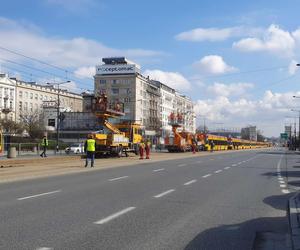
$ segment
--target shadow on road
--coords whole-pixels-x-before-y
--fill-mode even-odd
[[[294,195],[294,193],[291,193],[287,194],[275,195],[267,197],[262,201],[266,204],[276,209],[285,211],[287,210],[288,200],[290,198]]]
[[[284,151],[263,151],[255,153],[259,155],[262,154],[266,154],[271,155],[269,154],[274,155],[284,155],[287,153]]]
[[[288,222],[286,217],[264,217],[250,220],[238,224],[222,225],[217,227],[206,230],[198,234],[185,248],[185,250],[198,250],[203,249],[216,250],[220,250],[224,249],[229,250],[254,249],[254,243],[257,244],[257,242],[255,242],[256,234],[262,232],[272,232],[281,234],[285,234],[288,229]]]
[[[252,249],[256,249],[254,245],[260,245],[263,237],[258,236],[264,233],[269,232],[281,235],[288,233],[288,220],[286,215],[282,217],[262,217],[236,224],[221,225],[204,231],[200,233],[192,240],[189,243],[185,248],[185,250],[213,249],[220,250],[224,249],[229,250]],[[295,194],[291,193],[289,194],[275,195],[267,197],[263,200],[264,203],[276,209],[280,210],[287,211],[287,203],[289,198]],[[282,242],[284,245],[286,242]]]

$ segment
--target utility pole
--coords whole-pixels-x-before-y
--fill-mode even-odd
[[[56,153],[60,152],[59,151],[59,136],[60,120],[60,85],[63,84],[72,82],[68,80],[68,81],[58,83],[54,83],[53,85],[56,85],[57,85],[57,100],[56,111],[57,115],[56,130]],[[52,83],[46,83],[51,85],[52,85],[53,84],[50,84]]]

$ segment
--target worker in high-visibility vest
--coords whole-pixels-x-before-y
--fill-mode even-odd
[[[84,148],[84,149],[86,153],[86,159],[85,168],[86,166],[87,168],[89,159],[91,160],[91,167],[94,167],[95,152],[96,148],[96,143],[95,139],[93,139],[92,135],[89,135],[88,138],[85,143]]]
[[[42,138],[41,145],[43,149],[43,152],[39,155],[42,157],[47,157],[46,153],[48,145],[48,140],[46,136],[45,136]]]
[[[146,157],[146,159],[150,159],[150,152],[151,144],[149,139],[148,139],[145,145]]]
[[[140,157],[141,160],[144,159],[144,155],[145,145],[144,141],[142,140],[139,145],[139,149]]]

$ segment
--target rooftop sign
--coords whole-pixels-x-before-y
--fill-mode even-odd
[[[135,64],[117,64],[113,65],[105,64],[106,65],[101,65],[96,67],[96,74],[100,75],[115,74],[134,74],[139,71]]]

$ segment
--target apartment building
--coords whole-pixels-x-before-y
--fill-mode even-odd
[[[183,129],[190,132],[195,132],[195,118],[192,101],[179,93],[165,84],[160,82],[151,80],[147,77],[142,75],[140,66],[130,61],[123,57],[115,57],[111,58],[102,58],[103,64],[96,66],[96,74],[94,77],[95,96],[105,93],[111,102],[118,101],[124,103],[125,117],[120,118],[122,119],[134,121],[141,124],[144,127],[146,135],[150,135],[158,137],[164,137],[171,132],[171,126],[167,123],[171,113],[179,111],[183,114],[185,123]]]
[[[0,74],[0,118],[2,119],[6,119],[15,120],[16,114],[15,115],[16,99],[16,94],[15,96],[16,89],[16,85],[15,81],[11,79],[5,74]]]
[[[66,90],[54,88],[53,86],[43,85],[38,84],[34,82],[27,82],[13,78],[9,78],[7,74],[0,74],[0,98],[1,118],[5,117],[12,120],[20,121],[20,116],[23,115],[36,113],[40,114],[43,113],[43,107],[46,105],[56,105],[58,96],[59,94],[60,100],[60,106],[70,111],[82,112],[82,96],[78,94],[71,93]]]

